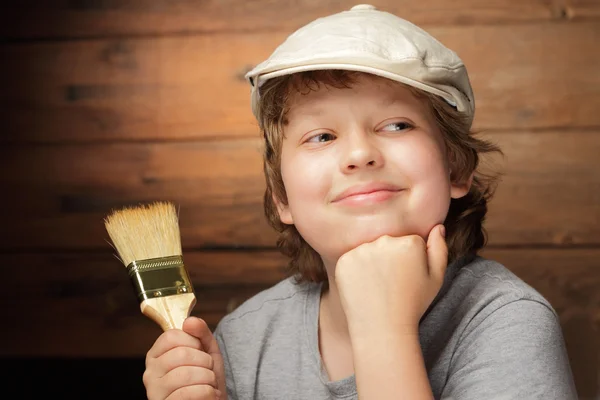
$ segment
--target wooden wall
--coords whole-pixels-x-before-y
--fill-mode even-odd
[[[141,315],[123,266],[114,258],[101,219],[114,207],[155,200],[172,200],[179,204],[185,258],[199,297],[194,313],[215,325],[223,315],[245,299],[281,279],[284,260],[274,249],[275,236],[263,219],[261,197],[264,188],[257,128],[250,111],[248,86],[243,79],[244,73],[267,56],[289,33],[318,16],[349,9],[354,1],[223,1],[29,0],[1,10],[0,184],[2,191],[0,259],[4,324],[0,334],[0,356],[13,363],[13,376],[33,374],[52,387],[61,387],[60,376],[77,376],[81,385],[120,382],[119,394],[142,398],[141,377],[144,355],[160,332],[158,327]],[[486,223],[491,240],[483,255],[498,259],[546,296],[559,311],[581,399],[600,399],[600,0],[425,0],[378,0],[371,3],[420,24],[461,56],[469,68],[478,107],[474,126],[502,147],[507,155],[502,165],[505,174]]]

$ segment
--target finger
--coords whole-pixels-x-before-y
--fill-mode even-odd
[[[200,349],[201,344],[199,339],[179,329],[169,329],[161,334],[147,354],[147,358],[157,358],[173,348],[181,346]]]
[[[445,226],[440,224],[433,228],[429,235],[427,243],[427,254],[429,270],[429,275],[440,282],[443,281],[448,261],[448,250],[445,238]]]
[[[220,353],[217,342],[205,321],[199,318],[195,317],[188,317],[184,322],[182,327],[183,331],[199,339],[202,350],[211,355],[220,355]]]
[[[203,350],[211,356],[214,362],[213,370],[217,376],[218,388],[222,391],[226,391],[226,381],[224,364],[224,360],[220,351],[217,341],[204,320],[194,317],[188,317],[184,323],[182,329],[195,337],[199,338]]]
[[[170,371],[160,379],[161,388],[162,387],[166,396],[181,388],[196,385],[208,385],[218,390],[215,373],[211,370],[200,367],[181,366]]]
[[[181,346],[172,349],[165,353],[158,359],[156,361],[155,373],[157,377],[162,377],[170,371],[180,366],[193,366],[206,368],[212,370],[214,365],[214,360],[210,355],[199,349],[189,347]]]
[[[199,399],[206,400],[219,400],[222,395],[220,391],[215,389],[211,386],[207,385],[195,385],[191,386],[188,386],[178,389],[169,395],[165,400],[180,400],[184,399],[195,400]]]

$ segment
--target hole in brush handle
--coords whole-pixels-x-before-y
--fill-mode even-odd
[[[175,295],[160,297],[149,298],[140,303],[141,312],[159,325],[163,331],[170,329],[182,329],[183,322],[188,317],[196,303],[196,296],[192,293],[184,293]]]

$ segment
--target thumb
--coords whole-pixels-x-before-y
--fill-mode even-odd
[[[427,256],[430,276],[435,279],[441,284],[443,281],[448,262],[448,250],[445,238],[445,225],[439,224],[431,230],[427,242]]]
[[[220,400],[227,400],[227,393],[225,380],[224,363],[222,355],[219,348],[218,343],[205,321],[197,317],[189,316],[184,322],[182,328],[183,331],[199,339],[201,344],[201,350],[207,353],[212,357],[214,364],[213,368],[218,384],[218,388],[221,393]]]

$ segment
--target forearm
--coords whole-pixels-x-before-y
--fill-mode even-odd
[[[419,342],[418,333],[411,334],[383,335],[371,335],[360,338],[353,338],[352,343],[357,387],[360,400],[415,399],[431,400],[433,397],[426,370]]]

